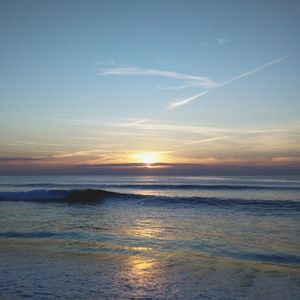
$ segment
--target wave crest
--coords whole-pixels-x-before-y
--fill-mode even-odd
[[[138,201],[146,205],[168,205],[172,204],[187,205],[199,205],[222,206],[228,206],[228,207],[240,205],[255,206],[255,207],[271,209],[284,209],[300,211],[300,201],[296,200],[271,200],[253,199],[249,200],[237,198],[204,197],[198,196],[186,197],[147,195],[114,192],[105,190],[95,189],[79,189],[75,190],[37,190],[17,192],[0,192],[0,201],[22,201],[45,202],[63,202],[73,204],[77,203],[82,204],[95,204],[107,199],[112,199]]]

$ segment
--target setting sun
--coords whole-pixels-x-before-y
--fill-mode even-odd
[[[139,162],[141,162],[147,164],[152,164],[158,162],[158,158],[157,154],[149,152],[147,153],[140,153],[135,156],[138,158]]]

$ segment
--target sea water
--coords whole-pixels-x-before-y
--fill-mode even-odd
[[[299,299],[300,291],[300,177],[180,177],[138,176],[1,176],[0,184],[0,299],[54,299],[58,298],[67,299]],[[80,196],[82,201],[71,202],[67,201],[69,193],[84,189]],[[99,193],[99,199],[88,201],[90,189]],[[103,196],[101,190],[115,192]]]

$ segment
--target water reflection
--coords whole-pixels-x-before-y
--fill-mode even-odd
[[[155,218],[145,218],[141,217],[135,219],[125,230],[126,236],[135,238],[135,244],[129,246],[131,253],[136,252],[136,255],[128,255],[124,261],[123,267],[119,269],[118,280],[120,282],[126,283],[125,289],[127,290],[129,298],[145,298],[153,293],[160,293],[163,289],[164,274],[162,265],[162,261],[160,257],[161,253],[157,252],[157,247],[154,252],[154,248],[149,244],[164,238],[164,224],[159,220]]]
[[[131,256],[128,260],[128,264],[130,271],[131,278],[132,277],[137,278],[141,283],[147,281],[152,277],[154,272],[155,272],[155,267],[157,264],[157,260],[151,258],[151,259],[140,256]]]
[[[143,298],[149,296],[149,294],[158,293],[162,290],[162,283],[164,276],[159,260],[154,258],[150,258],[143,256],[128,256],[117,277],[119,282],[125,283],[125,288],[128,294],[128,297],[132,299],[138,299]]]
[[[162,238],[163,233],[164,229],[163,225],[156,219],[148,218],[141,218],[136,220],[135,219],[133,226],[128,227],[126,230],[127,235],[141,238],[152,239],[157,239]]]

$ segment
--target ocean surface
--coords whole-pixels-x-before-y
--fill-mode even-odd
[[[295,176],[285,177],[227,177],[91,176],[0,176],[0,299],[219,299],[300,299],[300,177]]]

